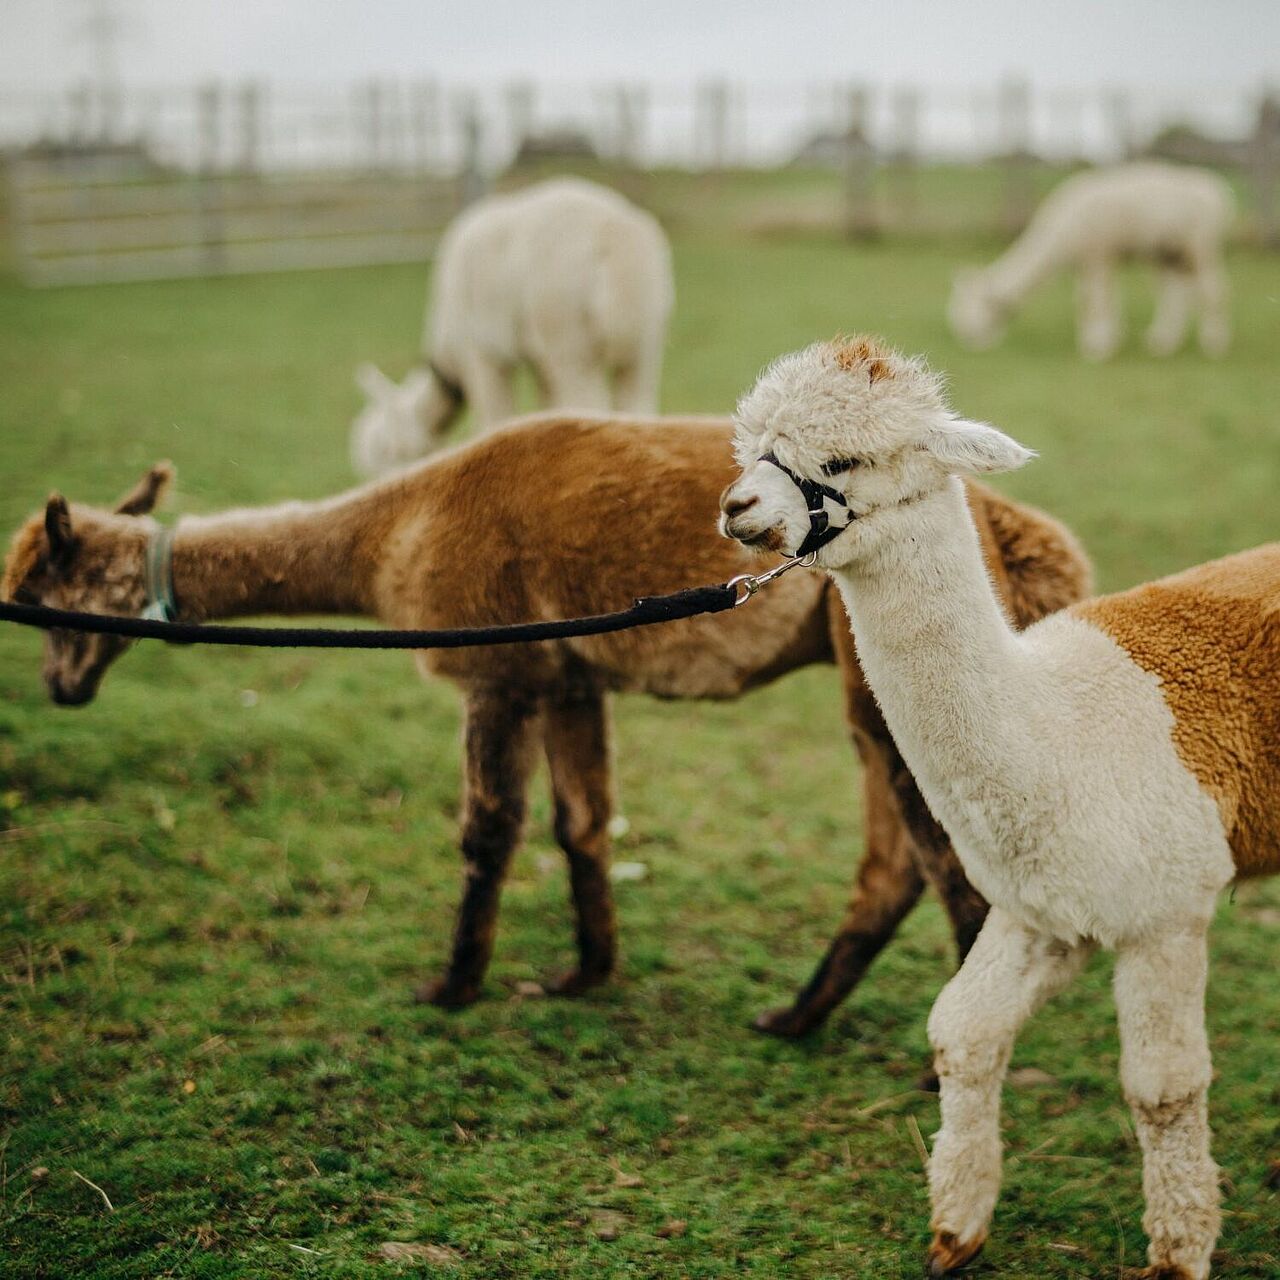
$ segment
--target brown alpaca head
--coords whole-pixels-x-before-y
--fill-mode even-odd
[[[28,519],[13,536],[0,585],[0,599],[79,611],[135,617],[145,605],[145,553],[155,522],[148,515],[174,475],[170,463],[157,463],[111,512],[68,502],[58,493],[51,495],[44,510]],[[45,632],[43,677],[51,699],[60,705],[77,706],[91,701],[108,666],[129,646],[123,638],[56,629]]]

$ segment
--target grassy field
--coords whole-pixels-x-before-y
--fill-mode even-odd
[[[143,646],[120,662],[95,705],[73,713],[48,706],[39,683],[37,636],[0,629],[0,1217],[0,1274],[27,1277],[369,1277],[411,1272],[470,1277],[916,1277],[927,1238],[927,1200],[918,1137],[937,1128],[936,1098],[911,1089],[925,1054],[924,1018],[953,961],[939,909],[927,902],[824,1033],[795,1046],[747,1030],[752,1014],[790,995],[836,924],[859,845],[854,761],[838,720],[832,670],[807,671],[736,705],[699,707],[627,700],[618,705],[618,785],[631,828],[617,854],[649,865],[648,879],[618,886],[624,958],[617,982],[580,1003],[521,997],[517,985],[563,967],[570,941],[565,882],[541,793],[509,887],[486,1000],[458,1016],[413,1005],[408,991],[443,960],[457,893],[458,713],[450,688],[418,682],[404,656],[292,655]],[[959,254],[941,247],[848,247],[828,239],[683,236],[676,245],[679,293],[663,393],[667,409],[726,411],[768,357],[835,330],[875,329],[949,370],[958,407],[1005,427],[1044,456],[1005,486],[1069,519],[1093,552],[1110,589],[1280,534],[1280,257],[1233,257],[1238,342],[1226,361],[1148,359],[1135,341],[1107,367],[1083,366],[1072,353],[1067,285],[1047,289],[996,354],[963,355],[944,332],[941,305]],[[0,524],[10,528],[57,486],[79,501],[110,501],[158,456],[179,465],[178,512],[325,494],[349,483],[345,446],[356,361],[373,357],[398,374],[414,356],[424,272],[401,268],[35,293],[0,279]],[[1103,959],[1028,1028],[1014,1055],[1023,1086],[1006,1090],[1007,1183],[981,1270],[1010,1278],[1112,1277],[1143,1259],[1138,1150],[1118,1089],[1108,963]],[[1280,1195],[1265,1179],[1280,1150],[1280,993],[1275,982],[1280,886],[1253,884],[1224,901],[1214,936],[1209,1020],[1218,1073],[1210,1101],[1226,1194],[1220,1275],[1260,1279],[1280,1275]],[[400,1263],[378,1253],[389,1240],[431,1247]],[[1134,318],[1148,305],[1133,281]]]

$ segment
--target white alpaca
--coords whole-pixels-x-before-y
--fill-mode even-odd
[[[992,590],[959,477],[1016,468],[1031,454],[996,429],[954,417],[928,367],[859,340],[818,345],[777,361],[739,405],[736,449],[743,475],[722,496],[722,530],[746,544],[793,552],[816,526],[809,508],[825,509],[832,538],[815,553],[844,595],[865,675],[930,809],[948,831],[971,882],[993,904],[987,923],[964,965],[937,1000],[928,1023],[942,1089],[942,1125],[929,1162],[934,1234],[930,1274],[941,1276],[974,1256],[985,1240],[1000,1181],[999,1094],[1015,1035],[1027,1016],[1074,977],[1094,947],[1115,950],[1122,1081],[1143,1153],[1150,1273],[1171,1280],[1204,1280],[1219,1223],[1217,1171],[1209,1153],[1206,1094],[1211,1072],[1203,1009],[1207,962],[1206,935],[1217,893],[1234,877],[1280,871],[1280,542],[1122,593],[1069,607],[1020,633],[1013,631]],[[786,468],[811,488],[808,503]]]
[[[1232,217],[1233,197],[1227,182],[1212,172],[1157,162],[1140,162],[1080,173],[1059,184],[1040,205],[1022,235],[990,267],[958,273],[947,312],[952,331],[967,345],[979,349],[995,345],[1002,337],[1005,321],[1044,279],[1062,268],[1078,272],[1078,343],[1081,353],[1092,360],[1109,358],[1121,341],[1121,317],[1114,284],[1115,267],[1126,257],[1151,261],[1161,273],[1156,309],[1145,339],[1151,353],[1170,356],[1181,345],[1193,310],[1199,311],[1199,342],[1206,353],[1219,356],[1229,347],[1230,335],[1222,245]]]
[[[518,193],[485,197],[455,220],[440,242],[423,335],[426,361],[398,386],[369,363],[361,367],[357,379],[370,401],[352,426],[351,453],[356,472],[374,476],[427,454],[465,401],[482,430],[514,414],[513,375],[522,362],[531,366],[545,407],[656,413],[665,330],[674,295],[670,247],[656,220],[610,189],[578,178],[544,181]]]

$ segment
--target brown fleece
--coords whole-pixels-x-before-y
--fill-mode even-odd
[[[871,384],[883,379],[890,379],[894,376],[891,361],[892,352],[882,348],[874,338],[863,336],[847,337],[841,334],[831,341],[830,348],[838,367],[845,372],[853,372],[864,368]]]
[[[183,615],[214,618],[258,612],[370,614],[390,626],[422,628],[476,626],[609,612],[634,599],[762,570],[778,558],[759,558],[716,532],[718,494],[736,475],[728,419],[597,420],[545,415],[490,433],[473,444],[327,502],[232,513],[182,526],[175,544],[174,585]],[[578,919],[579,967],[564,980],[570,990],[600,979],[613,964],[615,941],[606,831],[610,804],[605,694],[629,689],[667,698],[730,698],[810,663],[839,661],[848,722],[867,764],[867,812],[877,815],[872,864],[855,894],[856,912],[832,946],[838,957],[790,1025],[797,1030],[816,1024],[859,977],[914,900],[920,875],[943,893],[963,953],[985,911],[903,766],[858,666],[848,619],[824,575],[797,570],[776,581],[743,609],[656,627],[562,642],[425,652],[415,656],[420,668],[458,683],[466,705],[467,762],[463,844],[470,870],[448,972],[423,995],[453,1006],[475,998],[492,948],[501,884],[522,825],[531,736],[540,736],[552,759],[557,829],[568,858]],[[970,501],[997,588],[1019,625],[1083,596],[1089,567],[1073,538],[1051,518],[972,484]],[[147,525],[135,517],[72,507],[77,552],[65,575],[45,565],[43,513],[19,531],[4,579],[7,597],[21,584],[48,601],[74,606],[91,594],[89,579],[119,583],[118,599],[93,599],[103,611],[127,612],[139,606]],[[901,866],[906,885],[889,882],[889,865]],[[900,858],[902,840],[915,851],[912,860]]]
[[[1072,611],[1112,636],[1142,668],[1157,677],[1174,718],[1173,740],[1180,757],[1218,806],[1240,877],[1280,872],[1280,543],[1271,543],[1124,592],[1075,605]]]

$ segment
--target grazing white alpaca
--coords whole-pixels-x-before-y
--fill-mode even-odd
[[[1065,180],[1044,199],[1021,236],[989,267],[957,274],[947,315],[955,335],[972,348],[988,348],[1001,340],[1005,322],[1039,283],[1061,268],[1078,272],[1078,343],[1081,353],[1092,360],[1109,358],[1121,341],[1121,317],[1114,284],[1114,268],[1125,258],[1141,258],[1154,264],[1161,274],[1156,309],[1145,339],[1151,352],[1164,357],[1180,347],[1193,309],[1199,312],[1199,341],[1206,354],[1220,355],[1229,347],[1230,335],[1222,245],[1232,217],[1233,197],[1227,182],[1212,172],[1157,162],[1140,162],[1080,173]]]
[[[545,407],[651,414],[657,410],[663,343],[674,291],[669,243],[656,220],[608,188],[578,178],[545,181],[513,194],[486,197],[457,218],[440,241],[424,334],[425,364],[397,385],[369,363],[361,367],[356,378],[370,400],[351,427],[351,458],[358,473],[375,476],[427,454],[466,401],[479,428],[486,428],[516,413],[512,381],[519,364],[531,366]]]
[[[934,1234],[929,1272],[941,1276],[973,1257],[985,1240],[1000,1181],[999,1094],[1014,1039],[1025,1018],[1072,979],[1096,946],[1115,950],[1122,1081],[1143,1154],[1150,1275],[1173,1280],[1204,1280],[1219,1223],[1217,1171],[1209,1153],[1206,1095],[1211,1073],[1203,1007],[1207,962],[1206,934],[1219,890],[1233,878],[1280,871],[1280,542],[1122,593],[1079,604],[1015,633],[992,591],[960,478],[1019,467],[1031,454],[996,429],[955,417],[928,367],[862,340],[817,345],[774,363],[740,404],[735,448],[743,474],[722,496],[722,531],[744,543],[792,553],[815,530],[817,562],[829,571],[845,600],[863,670],[928,806],[947,831],[972,883],[993,905],[978,942],[934,1006],[928,1025],[941,1081],[942,1125],[929,1163]]]

